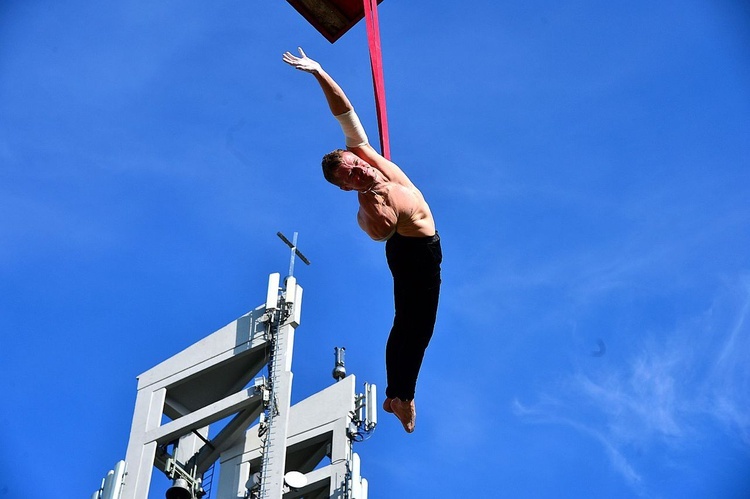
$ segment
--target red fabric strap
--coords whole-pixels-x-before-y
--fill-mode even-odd
[[[387,119],[382,57],[379,28],[377,12],[377,0],[364,0],[364,7],[366,22],[368,40],[376,107],[379,130],[381,153],[385,158],[390,160],[390,150]]]

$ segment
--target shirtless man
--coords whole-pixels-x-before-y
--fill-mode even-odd
[[[386,241],[386,256],[394,281],[395,319],[386,345],[387,397],[383,405],[384,410],[397,416],[408,433],[414,432],[416,415],[414,397],[417,378],[424,354],[432,335],[436,318],[440,286],[440,266],[442,259],[440,241],[430,209],[421,193],[398,166],[382,156],[371,147],[352,105],[340,87],[322,68],[320,64],[309,58],[299,47],[300,57],[286,51],[282,60],[295,68],[312,74],[320,84],[332,113],[339,122],[346,138],[347,150],[338,149],[324,156],[322,164],[324,176],[328,181],[346,191],[357,191],[359,203],[357,218],[360,227],[375,241]]]

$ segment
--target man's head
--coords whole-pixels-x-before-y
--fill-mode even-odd
[[[322,164],[323,173],[326,180],[344,190],[351,190],[364,191],[371,187],[375,182],[377,178],[377,171],[367,163],[351,152],[338,149],[327,154],[323,157]]]
[[[337,149],[325,155],[322,159],[322,166],[324,178],[329,182],[337,186],[334,176],[334,172],[337,170],[341,163],[341,154],[345,152],[345,151],[341,149]]]

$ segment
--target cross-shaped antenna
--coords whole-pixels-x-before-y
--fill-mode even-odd
[[[295,259],[295,255],[299,257],[306,265],[310,265],[311,262],[297,249],[297,243],[298,233],[294,231],[293,240],[291,243],[281,232],[277,232],[277,236],[287,245],[291,248],[290,264],[289,269],[289,276],[293,276],[294,267]]]

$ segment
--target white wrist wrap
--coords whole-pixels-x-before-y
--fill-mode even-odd
[[[353,109],[347,112],[334,117],[338,120],[346,139],[345,143],[347,147],[360,147],[368,144],[368,139],[363,127],[357,115]]]

